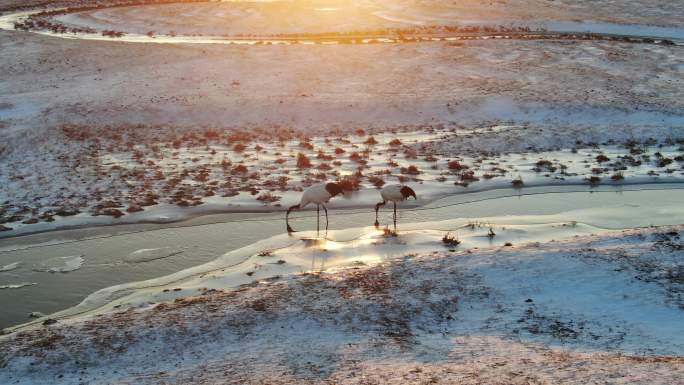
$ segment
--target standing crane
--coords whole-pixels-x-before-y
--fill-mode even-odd
[[[317,232],[319,227],[319,217],[320,207],[322,206],[325,212],[326,220],[326,231],[328,227],[328,216],[327,209],[325,205],[331,198],[343,193],[343,190],[339,184],[335,183],[320,183],[312,186],[306,189],[303,193],[299,203],[288,208],[286,216],[286,224],[288,233],[292,233],[294,231],[289,224],[289,215],[292,210],[302,209],[309,204],[316,204],[317,208]]]
[[[378,217],[378,212],[381,206],[384,206],[388,201],[393,203],[394,209],[394,213],[393,217],[395,230],[396,228],[396,204],[407,199],[412,196],[417,200],[414,190],[407,186],[401,185],[388,185],[381,189],[380,193],[383,201],[376,204],[375,209],[376,216],[375,225],[376,227],[379,226]]]

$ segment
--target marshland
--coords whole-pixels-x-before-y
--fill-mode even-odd
[[[678,383],[684,372],[684,254],[682,241],[684,221],[684,3],[673,1],[424,0],[116,1],[0,1],[0,384],[372,384],[397,383],[493,384]]]

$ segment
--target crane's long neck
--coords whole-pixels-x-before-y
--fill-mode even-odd
[[[289,232],[293,232],[293,231],[289,224],[289,215],[292,210],[299,209],[300,207],[299,203],[288,208],[286,215],[286,221],[287,231]]]
[[[378,212],[380,207],[385,205],[386,203],[387,202],[383,200],[382,202],[378,202],[375,206],[375,209],[376,219],[374,224],[376,227],[379,226],[378,216]]]
[[[286,216],[289,216],[290,212],[295,209],[299,209],[300,208],[300,204],[295,204],[297,205],[294,205],[288,208]]]

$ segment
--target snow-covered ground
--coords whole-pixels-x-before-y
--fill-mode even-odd
[[[490,200],[434,214],[434,218],[419,217],[441,198],[459,200],[458,193],[492,194],[493,189],[556,185],[609,186],[682,182],[684,175],[684,54],[681,46],[650,40],[499,39],[376,44],[227,46],[81,40],[3,29],[0,36],[0,205],[1,293],[15,303],[50,289],[80,305],[47,316],[31,313],[34,321],[0,336],[0,384],[438,383],[507,384],[548,383],[680,383],[684,373],[684,327],[683,206],[669,196],[680,190],[660,191],[658,203],[586,205],[574,200],[554,202],[549,213],[494,212],[505,203]],[[680,2],[659,0],[495,1],[373,0],[353,1],[293,1],[147,5],[101,9],[55,17],[68,25],[155,34],[261,34],[338,32],[443,25],[552,25],[680,36],[684,14]],[[282,234],[281,215],[271,214],[267,236],[230,248],[231,224],[196,227],[206,235],[163,240],[184,230],[162,231],[127,244],[107,234],[108,249],[100,254],[78,250],[93,229],[71,239],[42,235],[12,236],[67,227],[147,222],[165,223],[218,212],[280,211],[296,202],[303,188],[325,180],[341,180],[354,190],[331,202],[340,225],[325,238],[311,232]],[[409,183],[419,196],[400,221],[399,233],[367,227],[367,209],[378,200],[377,188],[388,183]],[[93,280],[120,267],[140,271],[140,282],[93,284]],[[68,0],[48,3],[55,7],[111,3],[107,0]],[[0,12],[20,10],[27,2],[0,0]],[[309,215],[297,213],[294,227],[309,228]],[[79,280],[91,290],[65,290]],[[14,321],[38,309],[20,308]],[[578,222],[560,212],[594,220]]]
[[[584,383],[609,381],[613,383],[677,383],[682,376],[684,345],[681,322],[684,289],[681,239],[684,229],[680,226],[583,235],[561,241],[537,242],[478,248],[465,237],[461,245],[444,247],[444,251],[411,253],[407,250],[441,242],[414,231],[394,236],[375,235],[355,247],[359,261],[351,267],[313,271],[293,276],[260,277],[234,291],[205,287],[168,302],[144,302],[137,308],[66,320],[4,336],[0,341],[0,382],[9,384],[86,383],[98,384],[149,383],[400,383]],[[332,242],[310,241],[273,253],[263,253],[262,258],[280,267],[303,257],[315,261],[350,252]],[[381,255],[385,248],[400,248],[408,244],[405,256],[368,265],[363,253]],[[485,239],[486,229],[473,228]]]

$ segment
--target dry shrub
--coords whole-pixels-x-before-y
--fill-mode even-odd
[[[467,168],[466,166],[462,165],[459,161],[455,160],[453,160],[448,163],[448,168],[451,170],[461,170]]]
[[[317,155],[317,159],[329,161],[333,160],[334,158],[333,156],[327,155],[321,150],[319,150]]]
[[[304,168],[310,168],[312,165],[309,158],[304,154],[300,152],[297,156],[297,168],[303,169]]]
[[[355,152],[354,152],[350,154],[349,159],[354,162],[356,162],[358,163],[362,161],[362,157],[359,153]]]
[[[372,136],[369,136],[364,143],[365,144],[371,146],[378,144],[377,140]]]
[[[385,181],[383,179],[383,178],[376,176],[369,176],[368,179],[369,182],[379,189],[385,184]]]
[[[273,203],[278,201],[282,198],[281,197],[273,194],[272,193],[267,191],[260,194],[256,199],[261,202],[266,203]]]
[[[302,141],[299,143],[299,147],[304,149],[313,150],[314,148],[313,144],[307,141]]]
[[[474,171],[465,171],[461,173],[459,177],[461,181],[466,182],[474,182],[479,180],[480,179],[476,177]]]
[[[606,155],[602,154],[599,155],[595,157],[596,161],[600,163],[605,162],[610,160]]]
[[[410,165],[410,166],[401,168],[401,172],[402,174],[413,175],[417,175],[421,173],[419,169],[415,166],[414,165]]]
[[[210,128],[211,129],[207,129],[204,133],[204,137],[208,140],[217,140],[220,136],[220,132],[219,130]]]
[[[346,176],[337,180],[337,184],[345,191],[358,191],[360,188],[360,181],[358,177],[352,176]]]
[[[234,166],[231,171],[232,174],[245,174],[248,172],[248,168],[244,165],[241,164]]]

